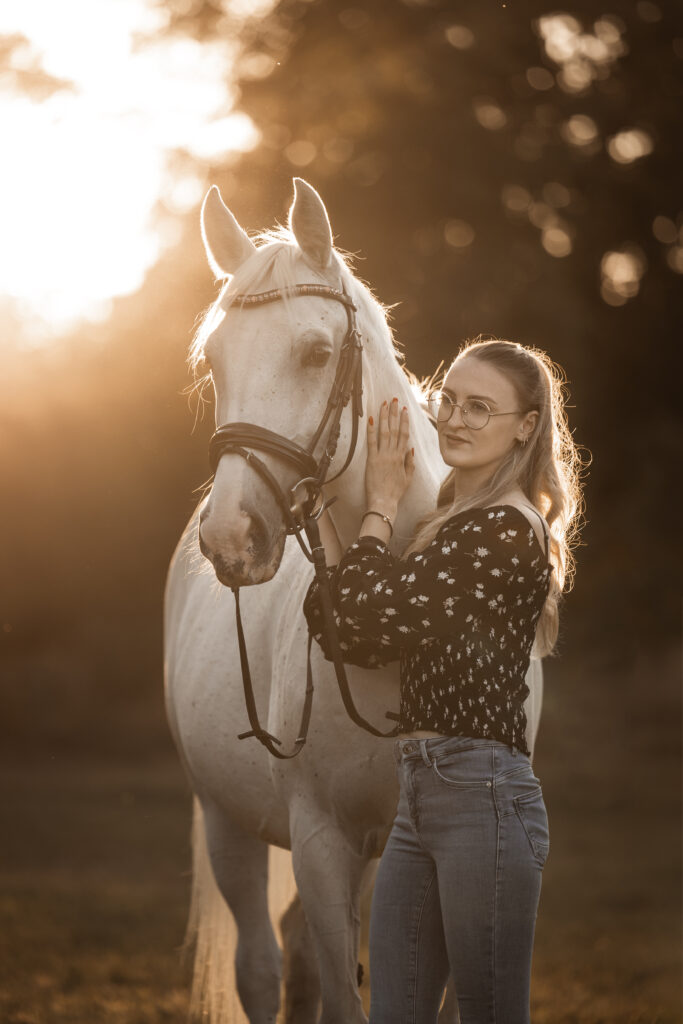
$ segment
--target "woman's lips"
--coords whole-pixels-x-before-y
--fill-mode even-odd
[[[449,444],[464,443],[468,443],[467,439],[465,438],[454,435],[449,435],[444,435],[446,440]]]

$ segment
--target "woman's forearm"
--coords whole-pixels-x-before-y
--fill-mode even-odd
[[[329,512],[325,510],[318,520],[318,524],[321,540],[325,553],[326,562],[328,566],[337,565],[342,557],[343,550]]]
[[[325,553],[326,562],[328,566],[338,565],[344,551],[329,513],[327,509],[318,519],[318,524],[321,540]],[[391,529],[381,517],[375,514],[370,514],[363,519],[359,532],[359,537],[371,535],[388,544],[391,534]],[[392,522],[396,519],[396,510],[392,507],[389,511]]]

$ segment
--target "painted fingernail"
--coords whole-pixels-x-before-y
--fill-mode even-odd
[[[374,425],[374,421],[372,416],[370,416],[369,419],[369,423],[371,426]]]
[[[391,400],[394,402],[398,402],[398,398],[396,397],[395,397]]]
[[[383,405],[383,407],[388,405],[386,404],[388,404],[386,400],[384,400]]]
[[[408,407],[404,406],[402,407],[402,411],[406,411]]]
[[[411,450],[412,455],[414,456],[414,447],[412,447]]]

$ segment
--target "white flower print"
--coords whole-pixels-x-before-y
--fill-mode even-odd
[[[514,525],[521,513],[506,509],[471,510],[446,522],[424,555],[409,556],[412,565],[404,568],[384,544],[353,544],[342,557],[338,567],[328,567],[335,605],[334,616],[345,661],[374,668],[399,657],[401,665],[401,723],[406,729],[433,728],[447,735],[489,736],[525,748],[523,702],[528,693],[524,680],[533,637],[548,587],[548,567],[527,523],[524,530]],[[325,651],[326,638],[319,608],[310,613],[305,608],[311,634]],[[491,701],[494,693],[509,695],[509,706]],[[494,592],[504,581],[504,593]],[[503,522],[512,522],[510,529],[503,529]]]

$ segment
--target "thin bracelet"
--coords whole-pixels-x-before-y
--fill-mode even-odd
[[[367,510],[363,515],[361,519],[361,524],[366,517],[371,514],[378,516],[389,526],[390,530],[390,539],[393,534],[393,526],[391,521],[389,517],[382,513],[375,510]]]

